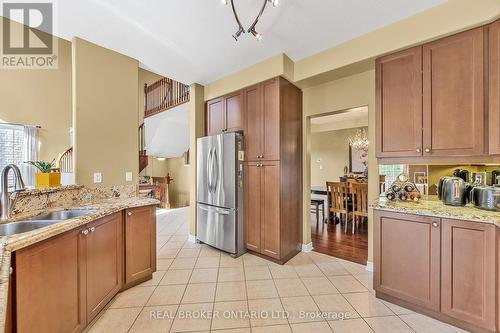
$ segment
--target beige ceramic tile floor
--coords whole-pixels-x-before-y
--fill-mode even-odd
[[[93,333],[152,332],[223,332],[230,333],[333,332],[337,333],[352,332],[359,333],[368,332],[385,333],[415,332],[430,333],[465,332],[459,329],[376,298],[372,286],[372,274],[360,265],[313,252],[299,254],[285,265],[281,266],[249,254],[236,259],[205,245],[195,244],[188,241],[187,208],[160,212],[157,217],[157,232],[158,270],[151,280],[117,295],[88,331]]]

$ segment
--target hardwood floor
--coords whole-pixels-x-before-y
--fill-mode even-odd
[[[316,223],[316,214],[311,214],[311,235],[314,251],[351,261],[361,264],[366,265],[368,252],[368,231],[367,222],[359,223],[354,235],[349,229],[346,234],[344,226],[336,224],[321,225],[321,213],[320,216],[320,222],[318,226]],[[352,228],[352,224],[350,222],[348,226]]]

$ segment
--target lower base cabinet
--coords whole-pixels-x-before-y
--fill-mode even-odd
[[[125,287],[127,288],[142,282],[150,278],[153,272],[156,271],[156,231],[155,208],[150,206],[125,209],[125,242],[126,248],[125,259]]]
[[[10,277],[11,307],[7,309],[7,313],[13,313],[7,320],[8,325],[5,332],[70,333],[81,332],[119,291],[142,281],[149,280],[156,269],[156,222],[154,205],[125,210],[125,220],[123,211],[104,217],[80,227],[19,250],[13,254],[13,273]]]
[[[374,216],[374,287],[378,297],[395,302],[454,325],[476,332],[498,332],[500,328],[498,324],[500,317],[497,304],[500,299],[497,287],[497,281],[500,277],[497,268],[500,256],[497,250],[497,241],[499,233],[495,225],[489,224],[381,211],[376,210]]]

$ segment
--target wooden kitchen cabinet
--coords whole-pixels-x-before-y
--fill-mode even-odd
[[[300,251],[302,239],[302,91],[282,77],[276,77],[207,102],[207,113],[216,101],[231,100],[233,105],[239,105],[239,98],[243,101],[244,126],[243,131],[245,143],[244,188],[245,245],[248,250],[273,259],[280,263],[284,263]],[[215,127],[210,124],[210,117],[207,117],[207,128]],[[229,109],[228,103],[225,109]]]
[[[500,20],[498,20],[489,25],[489,154],[500,154]]]
[[[379,159],[391,159],[408,162],[405,158],[413,158],[412,161],[446,161],[451,158],[468,157],[480,157],[488,154],[485,144],[487,130],[485,126],[486,108],[484,101],[486,96],[485,77],[485,28],[480,27],[380,58],[376,60],[376,154]],[[497,140],[500,148],[500,140],[494,135],[498,128],[497,122],[490,134],[490,145]]]
[[[424,156],[468,156],[484,154],[484,119],[485,115],[484,100],[485,93],[484,86],[484,28],[480,27],[423,45],[423,138]]]
[[[385,294],[430,310],[439,311],[440,305],[440,219],[436,218],[388,212],[375,211],[374,230],[374,289]]]
[[[261,198],[262,202],[261,217],[261,253],[268,256],[276,259],[280,259],[281,236],[280,199],[280,167],[279,162],[273,161],[272,162],[266,161],[261,164]]]
[[[440,320],[473,332],[500,332],[500,311],[497,300],[500,296],[498,285],[500,278],[500,270],[497,271],[500,254],[497,249],[500,238],[498,227],[493,224],[375,210],[374,216],[374,287],[377,297],[436,318]]]
[[[245,172],[244,197],[245,203],[244,207],[245,235],[245,243],[247,249],[260,253],[261,251],[261,237],[262,203],[262,187],[260,162],[249,162],[245,164]]]
[[[86,305],[85,301],[86,289],[85,260],[85,236],[81,233],[83,229],[79,228],[41,242],[15,252],[15,299],[13,303],[15,308],[14,313],[15,331],[20,333],[29,332],[46,333],[61,332],[80,332],[86,327]]]
[[[143,207],[131,208],[125,210],[125,288],[127,288],[147,280],[151,278],[152,273],[156,271],[156,229],[155,206],[145,206]]]
[[[86,306],[87,322],[90,322],[116,294],[122,287],[123,240],[122,233],[122,221],[121,212],[100,219],[87,225],[85,231],[88,234],[84,237],[86,252],[86,282],[87,288]]]
[[[224,107],[224,98],[221,97],[207,102],[206,107],[206,127],[207,135],[214,135],[223,133],[226,127],[226,119]]]
[[[262,115],[263,111],[262,106],[262,86],[260,84],[244,89],[245,110],[247,117],[247,126],[244,133],[245,143],[245,150],[246,160],[251,161],[255,161],[259,160],[262,153],[263,132],[262,123],[263,116]]]
[[[422,47],[419,46],[380,58],[376,60],[376,133],[377,137],[376,144],[377,157],[422,156],[422,73]]]
[[[247,249],[257,252],[276,259],[280,259],[280,249],[281,245],[280,228],[280,171],[279,162],[275,161],[265,161],[261,162],[248,162],[246,165],[247,175],[246,179],[245,204],[245,231],[246,245]]]
[[[496,325],[496,240],[496,230],[494,225],[446,219],[442,219],[442,267],[441,312],[449,316],[488,330],[495,331]]]
[[[242,91],[237,91],[237,92],[218,98],[211,100],[206,103],[206,111],[207,125],[206,127],[207,135],[215,135],[228,132],[243,130],[245,126],[245,116],[243,104],[244,104],[243,99],[244,95]]]

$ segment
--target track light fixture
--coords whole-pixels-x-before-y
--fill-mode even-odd
[[[233,38],[237,41],[241,34],[245,33],[245,31],[243,27],[241,25],[238,30],[233,36]]]
[[[237,14],[234,3],[234,0],[230,0],[233,14],[238,25],[238,29],[236,33],[231,36],[237,41],[241,34],[247,32],[253,35],[259,42],[262,38],[262,33],[257,32],[256,26],[264,11],[268,2],[272,4],[274,8],[279,5],[279,0],[263,0],[263,4],[256,18],[248,30],[245,31],[245,29],[241,23]],[[221,0],[223,4],[228,4],[228,0]]]

